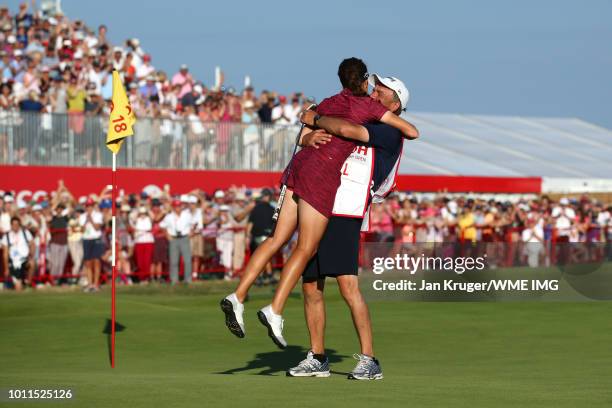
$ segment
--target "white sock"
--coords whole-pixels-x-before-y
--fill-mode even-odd
[[[236,303],[241,304],[242,304],[238,299],[235,293],[235,292],[227,296],[228,300],[234,300]]]

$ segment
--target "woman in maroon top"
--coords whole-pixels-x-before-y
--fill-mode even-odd
[[[276,316],[281,313],[288,295],[297,282],[310,258],[314,255],[324,232],[331,214],[337,188],[340,186],[341,167],[355,146],[355,141],[339,137],[334,137],[326,144],[316,147],[305,147],[296,155],[283,174],[283,179],[288,187],[274,235],[262,243],[251,257],[235,293],[227,297],[243,303],[249,289],[270,258],[290,239],[298,227],[298,243],[284,267],[271,309]],[[368,96],[368,78],[367,67],[359,58],[349,58],[341,62],[338,73],[343,89],[340,93],[322,101],[316,109],[316,114],[344,119],[356,124],[383,122],[400,129],[406,136],[415,136],[416,129],[410,124],[388,110],[379,102]],[[316,118],[309,114],[301,119],[307,125],[316,126]],[[311,131],[305,128],[303,134]]]

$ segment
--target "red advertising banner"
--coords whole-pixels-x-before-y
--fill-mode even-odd
[[[161,189],[166,184],[170,184],[173,193],[185,193],[197,188],[210,192],[220,189],[225,189],[233,185],[253,188],[279,186],[281,172],[237,171],[147,169],[132,169],[120,168],[118,172],[118,187],[126,193],[137,193],[148,187],[156,186]],[[48,192],[56,190],[58,180],[63,179],[66,186],[76,197],[93,193],[98,194],[103,188],[111,183],[111,168],[95,168],[44,166],[0,166],[0,190],[11,191],[31,196],[41,191]],[[401,191],[428,192],[446,191],[451,192],[502,193],[541,193],[542,179],[539,177],[496,177],[464,176],[404,175],[397,176],[397,189]]]

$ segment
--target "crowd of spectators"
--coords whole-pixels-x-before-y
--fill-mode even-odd
[[[108,39],[108,27],[102,24],[95,31],[80,20],[70,20],[58,10],[34,10],[24,1],[13,16],[7,6],[0,6],[0,162],[6,162],[8,153],[7,128],[27,122],[27,112],[55,113],[61,115],[49,115],[37,126],[49,131],[47,136],[57,145],[67,142],[69,130],[76,138],[76,144],[84,150],[85,165],[101,165],[99,136],[104,132],[106,121],[97,118],[107,118],[112,91],[112,71],[117,69],[127,89],[128,96],[137,118],[157,120],[139,131],[153,144],[164,135],[176,133],[172,126],[173,120],[190,123],[188,137],[192,138],[187,158],[171,157],[169,165],[176,165],[178,159],[189,161],[189,167],[203,167],[205,161],[228,150],[230,134],[229,130],[216,135],[216,151],[202,153],[202,146],[194,148],[195,142],[205,143],[207,123],[277,124],[282,125],[298,124],[298,112],[315,100],[304,96],[303,92],[294,92],[287,96],[263,89],[258,96],[252,86],[247,86],[241,91],[221,83],[209,86],[194,77],[185,63],[177,67],[178,71],[169,73],[155,68],[152,56],[145,52],[138,38],[129,38],[122,44],[112,45]],[[33,161],[33,153],[25,135],[28,131],[27,126],[18,126],[12,161],[24,164]],[[180,146],[172,145],[172,155],[177,156],[181,151]],[[39,146],[49,148],[51,141],[40,140]]]
[[[479,256],[487,254],[490,267],[524,265],[534,267],[562,262],[587,262],[602,259],[612,239],[612,207],[585,195],[578,199],[562,197],[556,202],[546,195],[530,198],[521,198],[512,202],[498,199],[459,196],[455,197],[440,195],[421,200],[400,193],[391,195],[384,203],[372,205],[371,214],[371,233],[369,239],[378,242],[392,242],[408,247],[413,252],[427,251],[450,255]]]
[[[422,196],[394,192],[384,203],[373,205],[371,213],[371,231],[363,236],[364,241],[393,243],[397,250],[426,251],[451,247],[455,251],[485,251],[492,267],[498,261],[511,266],[519,262],[533,266],[543,265],[551,243],[606,243],[589,251],[572,255],[583,257],[575,261],[589,261],[589,257],[604,256],[612,237],[612,208],[586,196],[576,199],[561,198],[556,202],[545,196],[509,201],[450,195]],[[253,190],[235,187],[210,194],[197,190],[174,196],[168,186],[152,192],[126,195],[117,200],[117,263],[120,282],[127,284],[161,281],[173,283],[217,276],[232,280],[238,276],[250,254],[269,233],[276,194],[272,189]],[[57,191],[26,202],[9,192],[0,192],[0,246],[3,254],[1,268],[5,283],[21,287],[21,281],[34,285],[80,284],[88,291],[96,291],[109,276],[111,255],[110,243],[112,202],[109,190],[76,199],[60,180]],[[273,283],[273,263],[267,266],[261,283]],[[272,262],[281,266],[294,241]]]

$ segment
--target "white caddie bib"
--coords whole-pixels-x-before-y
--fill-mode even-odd
[[[345,217],[360,218],[364,217],[367,209],[369,199],[374,167],[374,158],[375,152],[373,148],[364,146],[355,146],[354,150],[345,161],[341,169],[341,184],[336,193],[332,215]]]
[[[403,137],[400,153],[392,169],[376,191],[372,191],[375,154],[375,148],[360,146],[356,146],[351,154],[346,160],[342,167],[341,174],[341,183],[336,194],[332,215],[336,216],[356,218],[363,218],[361,231],[369,231],[370,225],[369,220],[370,198],[373,203],[383,202],[386,197],[396,185],[396,179],[403,151]]]

